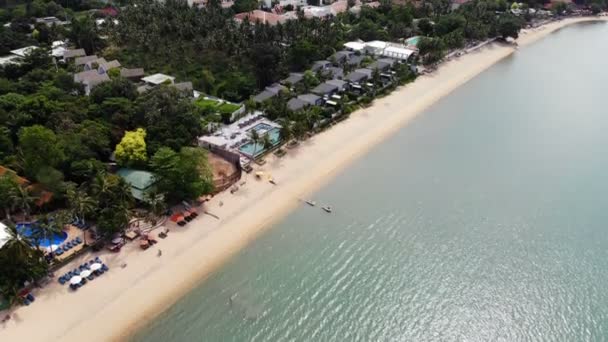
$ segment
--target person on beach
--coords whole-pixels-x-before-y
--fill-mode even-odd
[[[157,255],[159,258],[162,254],[162,250],[159,249]]]

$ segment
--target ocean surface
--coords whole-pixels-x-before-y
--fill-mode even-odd
[[[504,60],[454,92],[347,169],[313,198],[319,202],[333,205],[333,215],[303,204],[137,335],[133,341],[559,341],[608,341],[608,24],[595,23],[566,28]]]

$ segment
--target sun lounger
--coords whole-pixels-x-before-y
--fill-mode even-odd
[[[23,299],[23,304],[27,306],[29,306],[31,303],[29,300],[25,299]]]
[[[30,302],[34,302],[35,301],[35,297],[30,293],[29,292],[26,296],[26,297]]]
[[[94,280],[95,275],[93,274],[95,273],[90,273],[92,274],[88,276],[87,279],[91,281]]]
[[[66,281],[65,280],[63,276],[58,278],[58,282],[62,285],[64,285]]]
[[[107,265],[106,264],[102,264],[102,268],[101,269],[105,271],[108,271],[109,269]]]

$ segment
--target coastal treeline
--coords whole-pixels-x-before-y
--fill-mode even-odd
[[[460,48],[469,42],[497,36],[516,37],[524,21],[508,12],[507,1],[474,0],[452,12],[449,0],[428,2],[419,8],[410,5],[394,5],[384,0],[379,8],[362,7],[360,13],[345,12],[329,19],[305,18],[301,12],[297,19],[273,26],[245,20],[241,23],[234,20],[232,9],[222,9],[217,2],[211,1],[206,8],[192,8],[178,0],[160,2],[152,0],[140,0],[124,8],[118,18],[120,24],[113,28],[110,35],[113,48],[111,55],[123,61],[193,81],[195,89],[233,101],[244,101],[260,89],[286,76],[289,71],[305,71],[315,60],[326,59],[348,41],[360,39],[365,41],[376,40],[399,41],[412,36],[420,35],[425,37],[421,43],[422,63],[438,62],[448,49]]]

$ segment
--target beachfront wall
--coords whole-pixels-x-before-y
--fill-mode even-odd
[[[226,178],[225,178],[218,182],[214,182],[214,188],[213,192],[214,194],[218,193],[227,189],[235,183],[241,178],[242,173],[242,169],[240,161],[240,155],[236,153],[211,145],[205,145],[204,147],[215,154],[218,155],[235,166],[237,171],[237,172]]]

